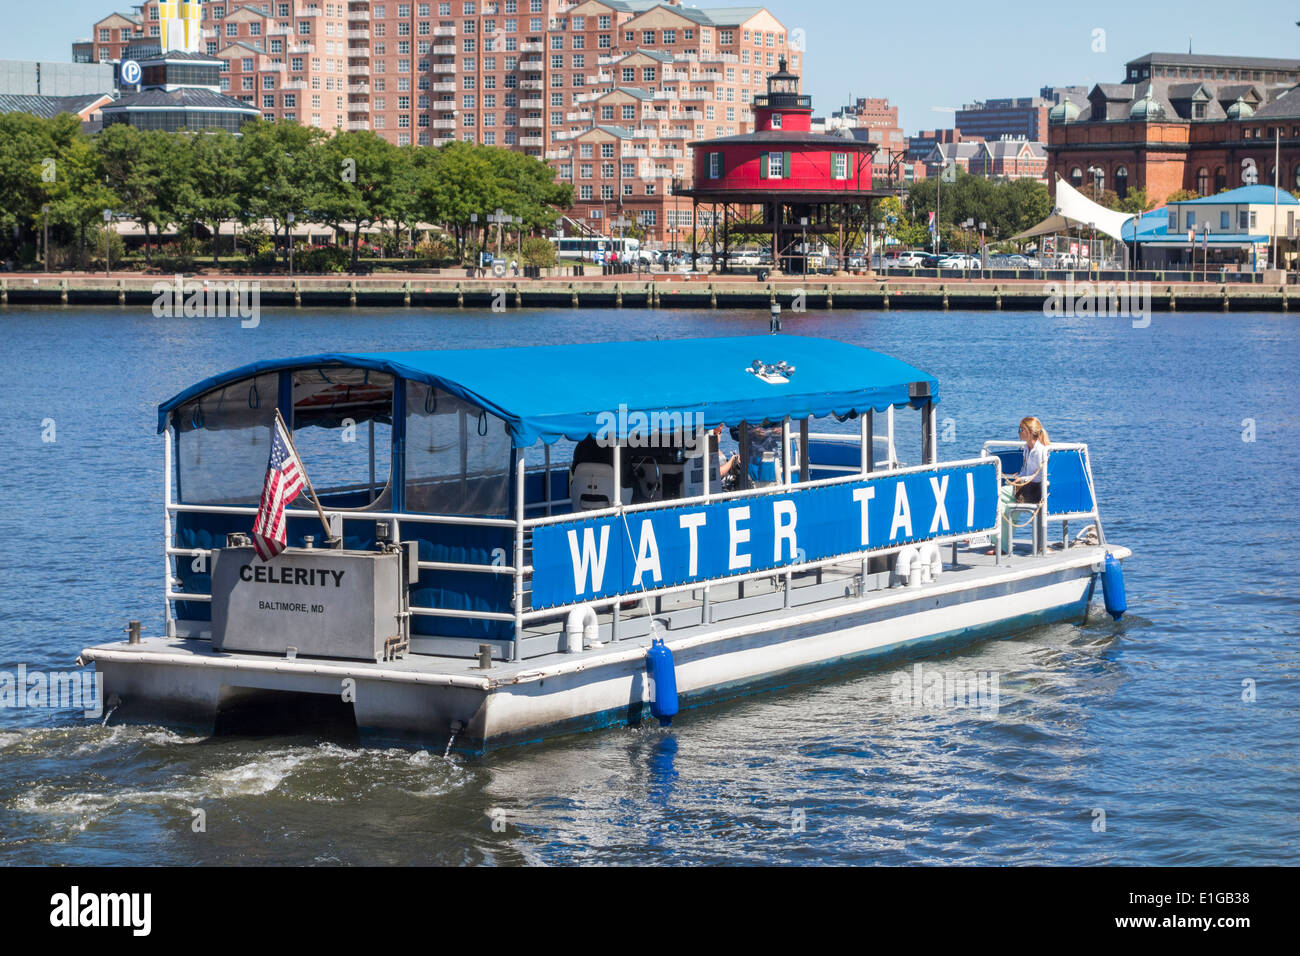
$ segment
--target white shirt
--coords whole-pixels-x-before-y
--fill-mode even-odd
[[[1022,469],[1015,477],[1019,479],[1024,479],[1032,477],[1030,483],[1041,483],[1042,479],[1045,474],[1048,454],[1048,446],[1039,440],[1031,448],[1027,447],[1024,453]]]

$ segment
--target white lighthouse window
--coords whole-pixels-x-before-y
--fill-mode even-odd
[[[771,128],[776,129],[782,128],[782,113],[773,113],[771,116]]]

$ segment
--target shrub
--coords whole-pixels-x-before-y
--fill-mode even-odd
[[[554,267],[557,263],[556,245],[544,237],[529,237],[523,241],[522,248],[523,264],[533,266],[548,268]]]
[[[350,251],[346,248],[335,245],[295,251],[295,268],[303,272],[322,273],[343,273],[349,268],[351,260]]]

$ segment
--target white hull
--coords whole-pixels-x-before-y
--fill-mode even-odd
[[[637,638],[571,655],[559,654],[481,672],[467,660],[413,656],[390,664],[365,664],[213,652],[207,642],[155,640],[90,648],[83,656],[104,672],[106,694],[121,697],[123,718],[181,720],[210,728],[219,709],[244,688],[338,696],[350,679],[355,722],[365,738],[443,747],[457,726],[456,749],[479,752],[559,734],[645,719],[650,691],[645,668],[646,638]],[[1054,619],[1083,618],[1104,548],[1076,548],[1004,567],[948,572],[921,588],[896,587],[810,606],[763,612],[717,624],[660,632],[674,656],[677,687],[683,708],[804,679],[869,658],[915,656],[982,637],[1003,635]],[[1119,559],[1129,556],[1127,548],[1109,548]]]

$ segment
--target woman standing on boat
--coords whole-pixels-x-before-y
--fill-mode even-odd
[[[1042,482],[1046,472],[1048,454],[1049,436],[1038,418],[1030,416],[1022,419],[1019,428],[1019,437],[1025,444],[1021,470],[1014,476],[1002,476],[1005,483],[999,492],[999,534],[995,535],[994,547],[1001,547],[1003,554],[1011,554],[1013,526],[1010,519],[1004,516],[1006,507],[1013,502],[1036,504],[1042,501]]]

